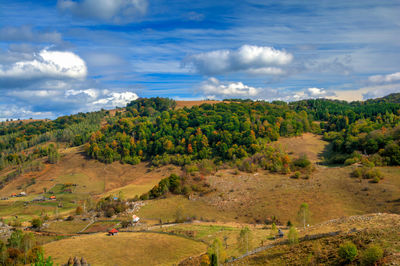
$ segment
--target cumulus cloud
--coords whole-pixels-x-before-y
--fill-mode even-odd
[[[10,26],[1,28],[0,31],[0,41],[12,41],[25,42],[46,43],[61,43],[62,41],[61,34],[55,31],[51,32],[47,32],[37,31],[33,30],[31,26],[24,25],[26,26],[14,27]]]
[[[236,50],[217,50],[209,52],[197,54],[187,57],[183,62],[184,65],[194,69],[197,72],[207,75],[215,75],[241,71],[255,74],[278,75],[286,73],[283,67],[291,63],[293,59],[293,55],[283,50],[274,49],[273,47],[263,46],[244,45]]]
[[[92,98],[90,99],[95,99],[97,98],[99,94],[98,91],[92,88],[91,89],[79,90],[68,90],[65,92],[65,96],[70,97],[83,97],[81,96]]]
[[[322,88],[311,87],[297,92],[292,95],[287,95],[286,98],[288,101],[297,100],[307,99],[314,98],[323,98],[332,97],[336,95],[334,92],[328,92],[326,89]]]
[[[83,18],[91,19],[110,22],[117,23],[125,23],[133,21],[137,16],[142,15],[147,12],[147,0],[80,0],[76,1],[66,0],[58,0],[57,5],[59,9],[63,12],[68,12],[75,16]]]
[[[225,83],[221,82],[217,79],[212,77],[205,81],[201,84],[200,89],[203,93],[210,97],[222,97],[220,96],[243,97],[255,96],[259,93],[259,89],[246,85],[241,82],[227,82]]]
[[[359,92],[362,96],[362,99],[365,100],[375,98],[383,97],[392,93],[396,93],[400,92],[400,84],[398,83],[396,84],[385,84],[365,87],[360,89]]]
[[[112,108],[117,106],[119,107],[123,107],[127,105],[127,103],[128,103],[139,98],[137,94],[132,92],[127,91],[125,92],[114,92],[110,93],[105,97],[94,102],[93,101],[93,105],[99,105],[103,107],[101,108],[107,108],[105,107]]]
[[[0,106],[0,121],[4,121],[8,119],[19,119],[17,118],[26,119],[32,118],[41,119],[48,118],[54,115],[50,112],[44,112],[36,111],[38,112],[33,111],[21,106],[13,104],[3,104],[1,105]]]
[[[85,62],[77,55],[71,52],[59,51],[52,51],[44,49],[39,52],[34,54],[30,60],[23,61],[19,61],[9,64],[0,64],[0,84],[7,87],[20,86],[21,82],[28,81],[51,79],[82,79],[86,77],[87,73],[87,68]]]
[[[107,109],[118,107],[124,107],[129,102],[138,98],[137,94],[125,88],[115,89],[109,89],[90,88],[86,89],[50,89],[28,90],[30,89],[8,91],[0,97],[0,101],[13,103],[10,108],[0,108],[0,118],[4,120],[6,119],[27,118],[31,117],[40,118],[54,118],[61,115],[80,112],[96,111],[102,108]],[[14,108],[16,106],[24,106],[20,109]]]
[[[256,100],[264,100],[271,101],[275,100],[288,101],[294,101],[315,98],[327,98],[335,96],[336,94],[323,88],[312,87],[298,90],[293,90],[286,88],[269,88],[267,87],[263,88],[246,85],[241,82],[222,82],[213,77],[200,84],[200,91],[205,98],[220,99],[233,97],[234,98],[238,97],[243,98],[250,98]]]
[[[397,73],[394,73],[386,75],[378,75],[370,76],[368,80],[373,83],[391,83],[400,81],[400,72],[395,72]]]
[[[327,93],[324,88],[318,88],[314,87],[312,88],[308,88],[307,91],[309,96],[314,97],[322,97],[327,95]]]

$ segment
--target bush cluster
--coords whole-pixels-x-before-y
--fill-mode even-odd
[[[378,183],[382,178],[383,180],[383,175],[380,170],[376,168],[362,167],[363,168],[358,167],[351,172],[351,176],[357,178],[371,179],[371,182]]]
[[[123,200],[119,199],[120,198],[115,199],[111,196],[109,196],[105,198],[100,200],[97,204],[96,209],[98,211],[102,211],[106,217],[111,217],[116,214],[118,214],[126,210],[127,206]]]

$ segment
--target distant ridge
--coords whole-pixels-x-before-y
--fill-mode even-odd
[[[367,100],[367,102],[375,102],[379,103],[383,102],[388,103],[400,103],[400,93],[394,93],[387,95],[383,97],[374,99]]]

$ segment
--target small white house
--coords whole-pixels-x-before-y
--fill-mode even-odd
[[[132,222],[135,223],[139,222],[140,218],[138,216],[134,215],[132,215]]]

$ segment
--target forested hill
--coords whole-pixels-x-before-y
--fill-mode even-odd
[[[342,163],[349,159],[356,161],[363,157],[367,158],[377,165],[400,165],[400,104],[378,101],[355,102],[349,103],[343,101],[319,99],[294,102],[288,104],[284,102],[243,101],[225,102],[175,109],[176,104],[175,100],[160,98],[142,98],[128,104],[124,111],[112,116],[106,111],[69,116],[50,121],[41,121],[30,123],[1,123],[0,128],[0,168],[10,165],[21,165],[47,153],[37,148],[50,142],[63,143],[72,146],[83,145],[88,156],[106,163],[117,161],[133,164],[146,160],[156,165],[171,163],[182,165],[189,164],[193,161],[211,159],[216,162],[240,160],[256,154],[268,154],[270,160],[274,156],[280,160],[272,160],[278,164],[273,167],[281,169],[287,166],[287,158],[278,151],[271,152],[270,142],[277,140],[281,136],[295,136],[307,132],[324,135],[325,139],[331,141],[335,152],[335,163]]]
[[[400,103],[400,93],[394,93],[390,94],[381,98],[371,99],[366,102],[377,102],[394,103]]]

